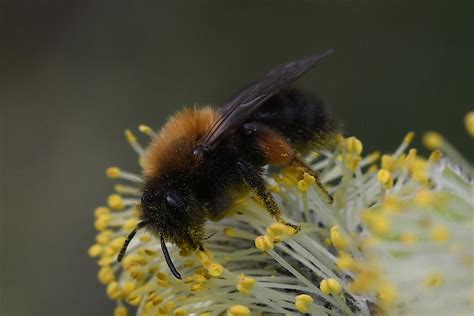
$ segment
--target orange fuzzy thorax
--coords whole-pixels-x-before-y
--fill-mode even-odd
[[[162,128],[149,147],[148,147],[143,161],[144,173],[146,177],[156,177],[162,175],[164,171],[180,169],[191,166],[192,163],[191,154],[194,148],[198,145],[198,141],[208,132],[212,125],[219,118],[219,113],[211,107],[206,106],[202,108],[187,108],[172,116]]]

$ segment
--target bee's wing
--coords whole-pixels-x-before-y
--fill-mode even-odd
[[[249,118],[264,102],[284,88],[290,85],[325,57],[332,53],[334,50],[327,50],[323,54],[292,62],[274,69],[269,72],[262,78],[251,83],[235,94],[224,103],[219,109],[221,116],[212,126],[208,133],[202,139],[199,145],[206,151],[212,150],[224,139],[231,134]]]

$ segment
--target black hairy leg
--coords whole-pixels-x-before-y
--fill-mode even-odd
[[[299,226],[288,223],[282,218],[281,212],[278,206],[273,197],[266,187],[265,182],[260,175],[253,166],[243,161],[237,162],[237,166],[248,187],[257,194],[257,195],[263,202],[268,212],[274,217],[277,222],[282,223],[295,229],[299,231]]]
[[[332,204],[334,200],[333,196],[329,193],[320,180],[319,174],[310,167],[303,161],[299,155],[296,155],[291,163],[292,166],[298,167],[303,169],[303,171],[314,177],[316,185],[318,186],[323,193],[327,199],[328,204]]]

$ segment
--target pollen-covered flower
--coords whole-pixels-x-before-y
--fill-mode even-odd
[[[99,269],[98,278],[105,286],[108,297],[118,303],[114,315],[127,315],[132,312],[138,315],[248,315],[252,314],[371,315],[389,314],[402,315],[453,315],[467,313],[474,308],[473,181],[473,167],[438,134],[428,134],[423,141],[434,150],[428,159],[420,156],[415,149],[409,147],[414,135],[410,132],[393,153],[385,155],[374,153],[363,155],[363,145],[356,137],[340,138],[334,151],[307,156],[307,163],[320,173],[322,182],[335,199],[330,205],[312,176],[296,168],[286,168],[274,173],[269,169],[268,185],[288,222],[300,225],[300,230],[275,222],[258,199],[251,195],[242,197],[230,215],[220,222],[207,222],[206,227],[208,238],[204,243],[204,249],[196,252],[182,251],[170,243],[168,248],[176,266],[183,274],[183,280],[177,280],[170,273],[161,251],[159,238],[145,231],[139,231],[130,244],[123,261],[118,264],[117,255],[127,235],[139,223],[135,209],[139,202],[142,177],[114,167],[107,169],[107,177],[124,180],[107,199],[108,207],[98,207],[95,212],[96,242],[89,250],[89,255],[98,258]],[[140,157],[145,151],[131,132],[126,131],[127,139]],[[152,137],[156,135],[148,126],[140,126],[140,131]],[[465,121],[468,131],[472,131],[472,113]]]

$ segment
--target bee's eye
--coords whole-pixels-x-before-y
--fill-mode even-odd
[[[183,202],[181,196],[178,194],[174,192],[168,192],[166,195],[165,200],[167,207],[175,209],[179,209],[182,208],[183,204]]]

